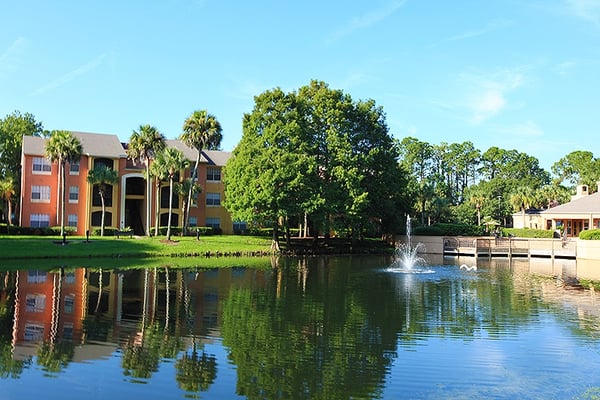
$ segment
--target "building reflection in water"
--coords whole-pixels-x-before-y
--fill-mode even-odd
[[[72,362],[107,357],[120,347],[143,346],[147,328],[159,326],[166,336],[181,336],[190,341],[195,337],[219,337],[220,300],[236,282],[264,288],[267,272],[249,270],[242,268],[233,268],[198,271],[159,267],[147,269],[111,270],[80,268],[73,269],[59,268],[51,271],[37,270],[25,270],[6,272],[4,286],[0,294],[0,298],[9,303],[14,289],[14,314],[12,330],[13,359],[22,360],[30,359],[37,354],[42,343],[53,345],[68,342],[74,348]]]

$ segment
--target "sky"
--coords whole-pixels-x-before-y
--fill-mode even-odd
[[[418,0],[320,1],[111,0],[23,0],[2,2],[0,37],[0,118],[17,111],[30,113],[48,129],[117,134],[124,143],[143,124],[155,125],[169,140],[180,136],[184,120],[195,110],[206,110],[218,119],[223,129],[222,150],[232,151],[242,137],[242,116],[253,111],[255,95],[277,87],[289,93],[317,79],[351,96],[355,101],[372,99],[383,108],[390,134],[399,139],[410,136],[432,144],[472,142],[482,152],[493,146],[509,150],[514,149],[536,157],[545,170],[572,151],[587,150],[600,155],[600,0]]]

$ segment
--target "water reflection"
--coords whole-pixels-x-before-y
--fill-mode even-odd
[[[4,272],[0,284],[0,378],[29,382],[47,376],[61,383],[74,379],[72,365],[86,363],[106,371],[118,365],[118,377],[104,386],[96,398],[109,398],[127,385],[167,380],[158,393],[149,391],[149,385],[136,385],[138,395],[197,397],[202,393],[216,397],[275,398],[378,398],[425,397],[464,389],[469,384],[458,374],[452,352],[455,341],[476,343],[487,357],[500,354],[513,360],[506,367],[527,376],[531,385],[518,394],[544,393],[546,382],[562,374],[570,377],[567,393],[575,393],[582,388],[580,379],[592,366],[600,367],[598,308],[594,297],[583,289],[567,293],[552,279],[538,277],[577,276],[579,267],[571,260],[478,259],[429,258],[428,273],[397,273],[387,268],[394,261],[386,257],[316,258],[265,260],[265,269],[233,268],[206,270],[159,266],[141,269],[61,268],[50,270],[24,269]],[[557,365],[553,357],[564,356],[564,349],[538,349],[536,340],[522,339],[523,332],[541,332],[549,326],[570,330],[569,340],[586,342],[594,351],[574,353],[576,358],[587,357],[585,367]],[[470,365],[465,359],[459,368],[465,375],[478,373],[478,396],[493,387],[503,397],[495,370],[481,370],[482,362],[489,366],[490,359],[477,358]],[[537,350],[541,365],[553,365],[531,372],[526,352],[510,347],[512,340]],[[423,382],[422,372],[438,382],[446,382],[452,389]],[[477,271],[460,270],[460,264],[477,265]],[[446,342],[442,351],[435,343],[441,339]],[[414,369],[402,367],[410,359]],[[591,386],[600,386],[600,382],[591,380]]]

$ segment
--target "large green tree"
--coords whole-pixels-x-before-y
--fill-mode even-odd
[[[12,178],[13,182],[17,183],[15,187],[15,192],[10,201],[13,209],[16,210],[18,206],[18,200],[20,197],[20,186],[18,183],[21,182],[21,157],[23,136],[43,136],[45,133],[42,123],[36,120],[32,114],[15,111],[7,115],[2,119],[0,119],[0,179]],[[17,216],[19,211],[14,211]]]
[[[82,153],[82,146],[79,140],[68,131],[60,130],[56,130],[52,132],[50,137],[46,143],[45,148],[46,156],[53,162],[58,163],[60,181],[58,193],[59,192],[57,204],[60,204],[60,216],[61,236],[64,235],[66,198],[65,184],[66,178],[66,164],[80,160]]]
[[[552,172],[556,175],[559,184],[565,181],[573,186],[581,184],[588,185],[591,191],[596,191],[596,185],[600,178],[600,159],[594,157],[593,153],[589,151],[573,151],[553,164],[551,167]]]
[[[220,124],[216,117],[205,110],[196,110],[185,121],[183,127],[183,132],[179,137],[187,146],[197,150],[197,155],[194,168],[191,175],[191,184],[188,188],[186,206],[183,227],[184,234],[188,228],[189,208],[192,202],[193,189],[198,179],[198,169],[202,151],[205,149],[219,149],[222,138],[222,129]]]
[[[227,164],[224,175],[226,198],[224,203],[235,219],[273,226],[274,246],[278,246],[277,237],[278,223],[283,222],[287,234],[291,221],[306,221],[312,225],[314,233],[328,234],[333,231],[353,236],[360,236],[374,227],[380,231],[385,223],[391,223],[396,216],[403,214],[402,189],[405,184],[404,174],[398,163],[398,151],[388,131],[383,110],[372,101],[353,101],[351,97],[339,90],[332,90],[324,82],[313,81],[296,92],[286,93],[278,88],[264,92],[256,97],[253,112],[244,115],[242,138]]]
[[[309,139],[302,140],[302,132],[299,117],[298,102],[295,95],[284,93],[280,88],[264,92],[256,97],[253,113],[243,115],[243,136],[227,164],[223,176],[225,187],[225,206],[232,214],[234,220],[246,221],[260,225],[273,227],[273,247],[278,249],[278,221],[299,213],[301,208],[309,209],[308,199],[320,196],[315,186],[312,191],[307,185],[310,172],[316,170],[316,162],[308,155]]]
[[[117,171],[107,167],[103,164],[88,172],[87,181],[91,184],[97,187],[98,193],[100,197],[102,210],[101,221],[101,236],[104,236],[105,220],[105,196],[108,185],[113,185],[117,183],[119,179]]]
[[[127,150],[128,157],[133,160],[138,160],[144,163],[146,180],[146,235],[150,236],[151,197],[152,187],[149,171],[150,164],[150,160],[154,158],[157,152],[162,151],[165,147],[165,137],[157,128],[148,124],[140,126],[138,130],[134,130],[130,137]]]

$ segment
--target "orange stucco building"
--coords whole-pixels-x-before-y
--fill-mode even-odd
[[[129,226],[135,234],[142,235],[146,232],[147,216],[148,211],[151,227],[155,226],[157,200],[160,201],[159,226],[167,226],[169,205],[168,198],[169,188],[167,182],[160,185],[160,196],[158,200],[153,182],[151,192],[147,193],[144,166],[126,158],[126,144],[120,142],[116,135],[78,132],[71,132],[82,144],[83,151],[80,161],[66,165],[65,198],[65,225],[74,228],[78,236],[101,226],[101,203],[97,189],[87,182],[88,172],[101,164],[118,171],[119,183],[109,187],[105,196],[105,226],[121,229]],[[24,135],[22,151],[22,173],[20,207],[20,226],[38,227],[60,226],[59,177],[58,163],[52,163],[45,157],[45,138]],[[190,208],[189,226],[210,226],[221,229],[224,234],[234,233],[234,224],[229,213],[222,205],[224,197],[224,187],[222,181],[222,170],[230,156],[229,152],[207,150],[202,152],[198,172],[198,182],[203,189]],[[198,151],[188,147],[179,140],[166,140],[166,146],[179,148],[189,160],[191,167],[182,172],[185,177],[190,177]],[[182,198],[174,197],[171,226],[181,227],[183,223]],[[146,210],[146,195],[151,197],[151,210]],[[236,229],[245,227],[242,222]]]

